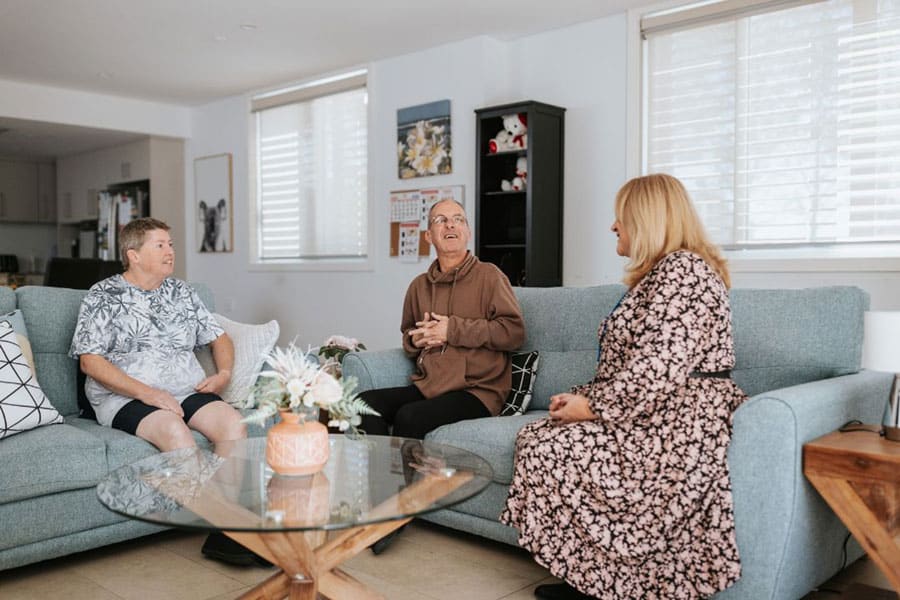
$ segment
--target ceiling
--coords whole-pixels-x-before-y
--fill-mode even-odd
[[[0,78],[189,106],[199,105],[224,97],[265,88],[481,35],[508,40],[621,12],[646,0],[404,0],[69,0],[1,0],[0,11]],[[65,155],[52,147],[68,145],[66,153],[82,152],[104,135],[117,136],[122,134],[74,127],[49,127],[24,121],[10,124],[0,121],[0,128],[11,129],[0,135],[0,154],[31,152],[35,155]]]

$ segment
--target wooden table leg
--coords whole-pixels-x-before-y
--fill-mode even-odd
[[[284,600],[291,582],[288,577],[282,570],[265,580],[250,590],[239,596],[238,600]]]
[[[385,600],[385,597],[379,593],[369,588],[348,574],[336,568],[331,571],[323,573],[320,577],[319,582],[320,593],[331,599],[376,600]]]
[[[416,482],[401,491],[395,496],[372,509],[367,515],[371,518],[377,518],[382,515],[411,514],[445,496],[465,483],[472,477],[467,473],[461,474],[457,473],[448,477],[427,477]],[[344,530],[315,550],[317,565],[321,572],[328,572],[384,536],[411,520],[411,518],[405,518]]]
[[[316,600],[317,595],[315,581],[305,581],[303,582],[292,580],[290,586],[289,600]]]
[[[347,574],[337,569],[336,565],[353,556],[377,540],[411,520],[404,519],[357,527],[342,531],[340,538],[345,541],[337,546],[338,550],[324,554],[329,566],[324,567],[318,559],[311,554],[306,559],[310,562],[303,561],[303,569],[313,572],[312,578],[299,584],[286,574],[282,564],[292,564],[296,556],[289,554],[285,556],[280,552],[284,546],[283,540],[274,541],[266,538],[286,537],[296,544],[298,539],[306,542],[303,532],[260,534],[241,532],[227,532],[228,535],[250,548],[258,547],[262,544],[253,537],[262,538],[270,560],[284,570],[267,579],[241,596],[239,600],[282,600],[288,597],[293,600],[301,585],[311,590],[310,599],[314,600],[317,591],[329,599],[384,600],[382,596]],[[300,595],[296,598],[307,600],[307,596]]]
[[[225,531],[226,535],[280,567],[283,571],[269,578],[241,596],[241,600],[315,600],[319,586],[324,596],[336,600],[380,600],[382,596],[336,567],[369,546],[377,540],[409,522],[412,518],[392,519],[393,515],[414,513],[452,492],[473,477],[468,473],[456,473],[448,476],[426,477],[414,483],[369,512],[368,517],[388,519],[382,522],[342,530],[334,539],[324,541],[324,536],[312,535],[309,539],[324,542],[313,550],[306,533],[299,531],[277,532]],[[187,505],[192,511],[213,523],[255,522],[256,516],[210,490],[206,491]]]
[[[856,481],[852,486],[848,480],[806,472],[806,476],[872,559],[890,581],[895,591],[900,591],[900,550],[879,516],[873,513],[853,487],[853,485],[866,485]]]

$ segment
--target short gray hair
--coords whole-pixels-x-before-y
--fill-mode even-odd
[[[439,204],[445,202],[451,202],[455,204],[461,208],[465,216],[466,214],[466,210],[464,205],[460,202],[455,199],[451,198],[444,198],[432,204],[429,210],[428,217],[428,222],[430,227],[434,208]]]
[[[129,260],[127,252],[132,249],[137,250],[143,245],[147,233],[151,231],[158,230],[169,231],[170,227],[165,222],[149,217],[145,217],[132,220],[123,228],[119,234],[119,247],[121,260],[125,271],[129,268]]]

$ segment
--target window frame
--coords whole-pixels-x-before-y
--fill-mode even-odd
[[[373,154],[372,124],[373,120],[373,104],[371,94],[373,75],[369,67],[358,67],[345,71],[319,76],[291,84],[249,94],[246,99],[246,108],[248,116],[248,150],[249,224],[248,270],[262,272],[287,272],[292,271],[333,272],[374,271],[376,246],[373,198],[373,173],[371,158]],[[253,98],[301,88],[328,87],[331,82],[357,74],[364,71],[366,80],[365,87],[369,96],[366,107],[367,135],[366,213],[367,251],[365,257],[301,258],[273,259],[261,260],[258,254],[259,235],[258,156],[258,113],[253,111]],[[337,90],[322,95],[341,92]]]
[[[735,250],[722,249],[732,272],[760,273],[765,272],[885,272],[900,271],[900,241],[894,242],[855,244],[842,243],[788,247],[751,248]],[[641,19],[648,14],[671,10],[696,3],[696,0],[666,0],[658,3],[627,10],[626,53],[626,180],[643,174],[644,133],[646,129],[646,98],[643,92],[646,87],[646,60],[641,30]],[[765,0],[760,0],[758,4],[766,4]]]

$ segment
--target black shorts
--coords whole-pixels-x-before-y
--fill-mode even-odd
[[[138,425],[145,417],[158,410],[162,409],[148,405],[138,400],[132,400],[120,409],[114,417],[110,427],[135,435]],[[184,413],[183,419],[186,424],[199,409],[212,402],[223,400],[217,394],[207,393],[196,393],[187,397],[180,403]]]

